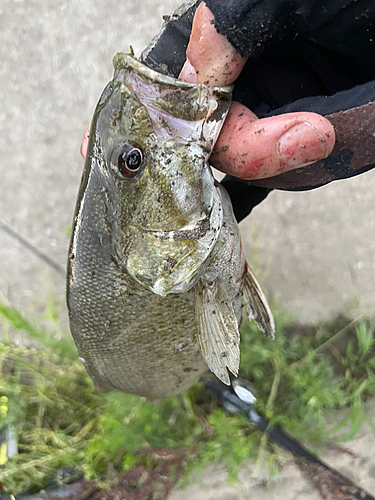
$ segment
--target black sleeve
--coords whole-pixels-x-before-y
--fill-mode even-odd
[[[310,166],[267,179],[246,183],[227,177],[223,182],[231,196],[236,215],[242,218],[273,189],[302,190],[311,189],[336,179],[351,177],[375,167],[375,0],[205,0],[215,16],[215,24],[218,31],[223,34],[241,54],[250,58],[235,85],[233,98],[247,106],[260,117],[295,111],[311,111],[325,115],[335,126],[337,142],[333,152],[328,158]],[[185,53],[195,9],[201,3],[192,1],[184,4],[166,23],[163,29],[143,55],[144,61],[156,70],[177,76],[185,60]]]
[[[253,58],[259,57],[267,48],[278,40],[286,40],[295,41],[296,37],[302,37],[337,53],[356,60],[360,59],[368,64],[375,52],[372,36],[374,32],[375,6],[373,0],[206,0],[207,5],[215,16],[215,25],[218,32],[226,36],[237,51],[243,56]]]

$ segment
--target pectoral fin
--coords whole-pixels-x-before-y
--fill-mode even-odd
[[[250,320],[253,319],[258,327],[264,334],[267,338],[274,339],[275,335],[275,328],[273,316],[266,299],[261,289],[259,284],[249,268],[248,267],[244,279],[244,293],[243,291],[246,313]]]
[[[227,369],[235,375],[238,373],[240,358],[240,352],[239,347],[240,339],[237,320],[230,301],[226,293],[220,284],[216,284],[211,287],[200,281],[195,285],[195,316],[198,333],[198,339],[203,357],[209,369],[224,383],[228,385],[231,383]]]

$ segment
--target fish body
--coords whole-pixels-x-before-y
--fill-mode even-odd
[[[71,330],[82,361],[97,387],[102,390],[114,389],[143,396],[154,401],[180,393],[195,383],[208,367],[225,383],[229,383],[228,370],[236,376],[239,364],[239,326],[244,299],[247,312],[268,336],[273,336],[273,320],[264,297],[243,256],[239,231],[228,194],[214,179],[207,161],[230,105],[231,89],[192,85],[154,72],[129,55],[119,53],[114,59],[115,75],[102,94],[92,121],[87,155],[76,207],[68,264],[67,295]]]

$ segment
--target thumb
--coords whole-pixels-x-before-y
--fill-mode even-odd
[[[334,128],[327,119],[315,113],[303,112],[289,113],[272,117],[260,119],[246,107],[239,103],[233,101],[223,127],[210,158],[210,165],[230,175],[247,180],[271,177],[296,168],[306,166],[328,156],[334,147],[335,139]]]

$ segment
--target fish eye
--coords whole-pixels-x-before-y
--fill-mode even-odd
[[[134,146],[130,144],[124,144],[121,149],[117,159],[117,165],[119,173],[125,178],[130,178],[134,177],[141,167],[143,162],[143,156],[142,152],[139,148]]]

